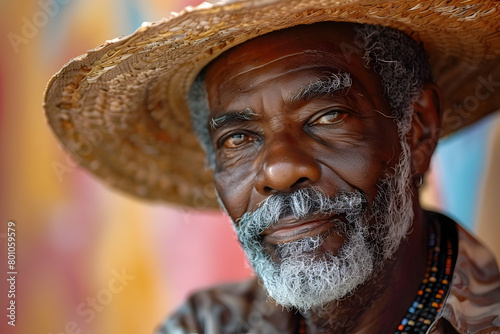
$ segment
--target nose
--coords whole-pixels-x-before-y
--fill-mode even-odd
[[[262,153],[261,167],[256,176],[255,185],[256,190],[263,195],[269,195],[280,192],[289,192],[304,187],[310,186],[318,182],[321,176],[321,168],[318,162],[305,147],[305,142],[301,142],[292,138],[281,136],[280,138],[276,138],[264,145]]]

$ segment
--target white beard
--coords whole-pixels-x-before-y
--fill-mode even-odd
[[[385,261],[393,256],[410,228],[413,218],[409,153],[409,146],[404,141],[402,145],[403,151],[394,175],[380,181],[378,195],[369,209],[363,208],[365,201],[363,195],[358,192],[340,194],[334,198],[330,198],[314,188],[301,189],[291,194],[281,194],[270,196],[259,209],[252,213],[246,213],[234,226],[241,244],[253,268],[261,279],[269,295],[279,304],[285,307],[293,307],[303,312],[315,308],[322,307],[333,301],[338,301],[352,294],[374,274],[381,270]],[[323,252],[318,249],[327,236],[321,235],[314,238],[308,237],[281,245],[276,246],[275,252],[279,260],[274,260],[264,246],[260,234],[267,228],[278,221],[285,212],[291,212],[298,219],[320,214],[327,216],[333,213],[345,215],[345,221],[336,221],[335,232],[340,232],[347,238],[336,256],[330,251]]]

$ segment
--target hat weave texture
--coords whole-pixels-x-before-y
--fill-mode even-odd
[[[296,25],[327,21],[339,21],[385,25],[401,30],[423,44],[428,54],[436,82],[443,90],[444,105],[442,135],[446,135],[500,108],[500,22],[498,1],[472,0],[412,1],[348,0],[340,1],[318,0],[255,0],[206,4],[187,8],[182,12],[156,22],[144,23],[134,34],[112,40],[69,62],[49,81],[45,94],[44,106],[48,122],[58,138],[79,163],[113,187],[142,198],[169,202],[194,207],[216,207],[217,203],[213,188],[213,174],[205,169],[205,156],[192,129],[186,98],[190,86],[201,69],[224,51],[257,36]]]

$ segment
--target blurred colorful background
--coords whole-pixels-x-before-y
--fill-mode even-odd
[[[0,0],[0,33],[2,42],[0,52],[0,274],[1,278],[0,291],[0,333],[39,333],[43,334],[80,333],[119,333],[124,334],[151,333],[193,290],[218,283],[242,279],[250,275],[227,218],[218,212],[198,212],[176,207],[142,202],[106,188],[78,167],[60,147],[46,124],[41,105],[46,82],[66,62],[109,39],[133,32],[144,21],[153,21],[189,5],[199,4],[197,0]],[[499,258],[500,244],[496,240],[500,234],[500,225],[495,220],[500,202],[500,120],[497,113],[441,142],[421,195],[426,206],[447,213],[485,241]],[[16,326],[7,326],[6,242],[7,224],[10,220],[15,222],[17,247]]]

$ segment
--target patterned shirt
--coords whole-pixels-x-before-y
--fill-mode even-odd
[[[457,254],[451,284],[441,310],[427,332],[432,334],[439,333],[495,333],[500,334],[500,276],[496,261],[492,254],[465,230],[445,216],[428,212],[429,220],[437,220],[452,242]],[[266,292],[255,278],[244,282],[227,285],[196,293],[170,318],[158,329],[157,334],[205,333],[210,334],[228,333],[293,334],[297,332],[298,318],[294,312],[289,312],[269,301]],[[395,329],[388,329],[388,333],[392,333]]]

